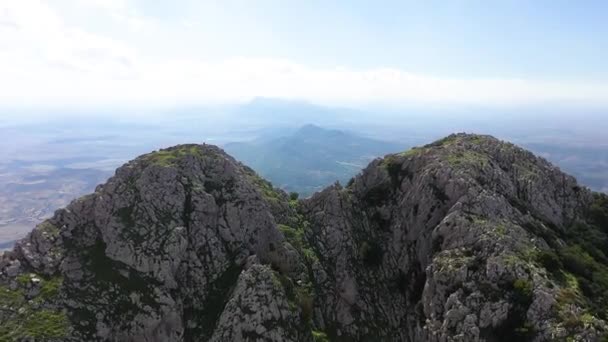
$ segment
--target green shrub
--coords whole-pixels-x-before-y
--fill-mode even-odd
[[[569,271],[576,275],[583,276],[589,278],[591,277],[592,273],[596,268],[596,262],[586,251],[582,249],[580,245],[573,245],[575,246],[566,247],[560,251],[562,262],[565,268]]]
[[[326,333],[322,331],[314,330],[312,332],[314,342],[330,342],[330,341]]]
[[[562,306],[575,303],[579,300],[577,291],[575,289],[569,288],[564,288],[559,290],[556,297],[557,305]]]
[[[602,319],[608,318],[608,257],[605,253],[608,249],[608,195],[594,193],[592,202],[587,209],[587,216],[575,222],[562,233],[560,238],[567,247],[560,248],[557,254],[559,261],[554,258],[553,252],[543,252],[538,255],[537,261],[549,270],[559,270],[553,273],[561,285],[566,287],[558,292],[557,301],[559,306],[574,303],[587,308],[591,314]],[[577,327],[580,323],[570,317],[564,317],[564,323],[572,328]],[[564,268],[559,271],[560,261]]]
[[[583,327],[583,323],[581,319],[577,315],[573,313],[569,313],[566,317],[563,317],[563,325],[567,330],[572,331],[576,330],[582,327]]]
[[[513,282],[514,298],[515,302],[519,303],[524,304],[530,303],[532,299],[533,289],[533,285],[531,281],[525,279],[519,278],[521,279],[517,279]]]
[[[558,255],[554,252],[550,250],[543,250],[537,254],[536,258],[540,265],[549,271],[553,273],[557,273],[563,269],[563,265]]]
[[[385,162],[385,166],[393,184],[393,185],[397,185],[399,182],[400,175],[402,167],[402,165],[399,161],[399,160],[392,156],[386,158]]]
[[[608,232],[608,195],[595,193],[594,196],[594,203],[590,206],[589,211],[589,216],[592,222],[600,228],[603,232]]]
[[[19,275],[16,277],[16,280],[21,287],[24,287],[28,285],[31,281],[31,277],[35,276],[35,275],[28,273],[24,273]]]

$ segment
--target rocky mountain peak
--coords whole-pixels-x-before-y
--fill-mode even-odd
[[[488,136],[455,134],[430,144],[375,160],[346,186],[336,184],[307,199],[295,200],[213,145],[181,145],[144,155],[122,166],[111,179],[92,194],[77,200],[40,225],[11,251],[0,256],[0,340],[79,341],[421,341],[600,340],[608,331],[606,312],[608,305],[608,260],[603,252],[608,245],[608,198],[592,193],[543,159],[513,145]]]

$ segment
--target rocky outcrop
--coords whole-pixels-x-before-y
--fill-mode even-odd
[[[543,237],[564,232],[578,219],[583,219],[583,210],[592,200],[591,193],[577,185],[576,181],[545,161],[512,145],[484,136],[454,135],[430,145],[375,161],[347,187],[334,186],[304,202],[306,216],[310,217],[312,245],[324,258],[318,278],[319,295],[323,298],[319,321],[335,338],[348,340],[427,341],[508,341],[518,339],[546,341],[570,337],[595,340],[605,332],[605,322],[589,315],[589,325],[579,331],[564,328],[561,310],[582,312],[580,307],[558,308],[560,283],[534,259],[557,242]]]
[[[119,168],[114,176],[92,194],[75,201],[38,227],[12,251],[0,256],[0,339],[47,341],[506,341],[601,340],[608,331],[605,314],[608,307],[608,260],[601,250],[607,242],[608,202],[604,196],[591,193],[551,164],[515,146],[487,136],[453,135],[435,143],[374,161],[345,187],[336,184],[306,200],[295,201],[215,146],[206,145],[182,145],[142,156]]]

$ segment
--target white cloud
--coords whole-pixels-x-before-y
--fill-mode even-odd
[[[53,75],[69,80],[71,73],[75,71],[87,74],[95,73],[106,78],[125,74],[134,62],[135,54],[134,50],[124,43],[113,40],[103,36],[93,34],[79,28],[67,26],[59,15],[43,2],[35,0],[26,0],[12,1],[8,0],[0,4],[0,21],[12,24],[11,25],[0,28],[0,56],[2,63],[0,71],[4,86],[10,88],[13,84],[28,80],[38,83],[53,82],[60,81],[55,78],[46,78]]]
[[[127,10],[128,6],[128,0],[76,0],[77,3],[82,6],[89,6],[107,10],[112,11],[119,12]]]
[[[270,58],[234,58],[212,63],[200,56],[161,59],[143,54],[134,45],[67,24],[59,12],[46,2],[34,0],[0,0],[0,106],[27,105],[41,106],[52,105],[155,105],[242,101],[258,96],[303,99],[318,103],[352,105],[376,103],[387,104],[421,103],[444,104],[513,105],[556,103],[579,103],[603,106],[608,106],[608,83],[545,82],[530,80],[504,79],[452,79],[426,76],[390,68],[352,69],[343,67],[329,68],[315,68],[285,60]],[[122,18],[126,29],[145,19],[132,14],[126,0],[96,0],[86,2],[86,6],[100,6],[116,18]]]
[[[73,0],[77,6],[95,11],[105,11],[114,20],[120,23],[125,24],[128,29],[134,31],[141,31],[153,22],[150,18],[145,18],[141,15],[137,15],[135,10],[130,5],[128,0]]]

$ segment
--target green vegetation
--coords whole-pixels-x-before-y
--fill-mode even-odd
[[[565,324],[572,328],[576,327],[580,322],[575,322],[574,318],[566,317],[568,313],[562,313],[560,308],[566,305],[575,303],[589,310],[588,314],[604,319],[608,319],[608,258],[605,253],[608,249],[608,201],[607,196],[602,194],[595,194],[593,203],[589,206],[587,221],[580,221],[575,223],[559,237],[567,244],[561,246],[554,241],[556,237],[548,236],[544,239],[551,245],[555,246],[556,250],[544,250],[537,253],[534,259],[538,264],[548,270],[562,287],[557,297],[558,305],[558,312]],[[538,231],[541,227],[529,227],[534,232]]]
[[[291,192],[289,196],[289,205],[293,210],[297,212],[299,204],[298,197],[299,199],[299,194],[294,192]],[[303,219],[303,218],[300,214],[299,216],[299,220]]]
[[[475,135],[470,137],[469,136],[468,142],[474,144],[479,144],[483,143],[485,138],[481,136],[477,135]]]
[[[514,167],[514,171],[515,175],[518,179],[525,180],[533,179],[538,177],[538,167],[534,163],[527,159],[523,159],[513,165]]]
[[[563,265],[560,258],[554,251],[550,250],[544,250],[539,252],[536,256],[537,262],[543,267],[549,271],[553,273],[557,270],[563,269]]]
[[[42,281],[40,290],[39,297],[44,300],[49,300],[57,296],[63,283],[63,278],[58,276]]]
[[[4,310],[15,310],[21,306],[25,302],[24,291],[20,289],[13,290],[6,286],[0,286],[0,307]]]
[[[282,200],[281,195],[273,186],[272,183],[260,177],[252,170],[250,170],[252,172],[248,176],[250,179],[256,186],[266,200],[271,203],[276,203]]]
[[[459,136],[453,134],[438,140],[432,143],[425,146],[426,147],[442,147],[450,145],[458,140]]]
[[[608,300],[608,267],[604,264],[600,263],[579,245],[575,245],[564,248],[560,253],[560,258],[566,271],[571,273],[575,277],[582,294],[588,299],[587,303],[593,314],[603,318],[607,318]]]
[[[38,303],[44,302],[57,296],[61,287],[63,279],[60,277],[44,278],[34,273],[26,273],[18,275],[15,279],[19,285],[19,289],[15,290],[10,290],[7,288],[0,287],[0,291],[6,294],[12,293],[22,297],[24,296],[22,288],[26,288],[36,280],[37,284],[40,288],[39,294],[33,299]],[[0,302],[4,303],[4,298],[9,302],[8,298],[6,298],[0,293]]]
[[[424,148],[416,147],[412,147],[411,149],[398,153],[399,156],[404,157],[409,157],[421,154],[423,152],[427,149]]]
[[[303,322],[309,325],[313,317],[314,301],[312,283],[297,284],[292,281],[292,279],[287,276],[276,271],[273,271],[275,285],[283,288],[287,297],[291,311],[295,311],[299,310],[301,313]]]
[[[297,303],[302,313],[302,318],[304,322],[309,322],[313,319],[314,301],[312,291],[309,287],[296,287],[296,293]]]
[[[302,229],[293,228],[287,225],[279,224],[278,226],[280,231],[281,231],[287,240],[292,246],[298,250],[301,250],[306,244],[304,233]]]
[[[525,340],[527,340],[534,336],[535,330],[533,326],[530,322],[525,322],[520,326],[515,328],[514,333],[514,335]]]
[[[0,341],[16,341],[26,339],[58,339],[66,336],[69,328],[69,322],[65,313],[61,311],[57,311],[46,309],[32,311],[26,310],[23,314],[19,314],[16,318],[0,323]]]
[[[314,330],[312,332],[314,342],[330,342],[330,340],[326,333],[322,331]]]
[[[278,228],[282,232],[286,239],[300,254],[308,265],[309,266],[313,263],[318,261],[318,257],[306,237],[306,233],[309,232],[309,228],[310,224],[301,213],[298,212],[298,199],[291,199],[288,203],[295,214],[289,220],[294,227],[284,224],[278,224]]]
[[[393,186],[396,186],[401,182],[402,166],[403,161],[394,155],[391,155],[384,158],[381,165],[386,169],[391,179]]]
[[[499,223],[494,226],[494,231],[498,237],[502,237],[506,236],[507,232],[507,228],[505,224],[503,223]]]
[[[168,166],[172,166],[182,157],[189,155],[202,156],[200,149],[195,145],[185,145],[174,148],[162,150],[148,154],[147,157],[148,161],[154,164],[167,167]]]
[[[574,274],[583,276],[588,277],[592,276],[592,271],[600,267],[592,257],[579,245],[574,245],[567,247],[563,248],[560,252],[561,256],[561,260],[566,269]]]
[[[572,287],[567,287],[560,289],[556,297],[557,305],[558,305],[558,309],[560,309],[567,305],[573,304],[577,302],[579,302],[579,294],[577,289]]]
[[[600,193],[594,193],[594,202],[590,206],[588,213],[589,218],[592,223],[598,227],[601,227],[603,232],[606,233],[608,230],[608,195]]]
[[[511,227],[507,226],[511,224],[506,221],[502,220],[488,220],[487,218],[472,214],[467,215],[467,220],[475,225],[488,232],[492,234],[494,238],[502,238],[506,236]]]
[[[292,201],[297,201],[299,197],[299,194],[296,192],[290,192],[289,195],[289,200]]]
[[[557,303],[556,310],[557,315],[562,323],[563,327],[569,331],[575,331],[594,320],[594,315],[588,312],[582,314],[573,312],[567,308],[573,304],[581,306],[585,304],[579,292],[576,278],[572,277],[568,282],[567,286],[572,286],[560,289],[556,298]]]
[[[474,135],[452,134],[425,146],[426,147],[444,147],[452,145],[458,142],[463,142],[473,144],[479,144],[483,143],[486,137],[478,135]]]
[[[477,260],[473,255],[470,249],[461,248],[457,249],[447,250],[442,252],[436,255],[434,261],[438,268],[443,272],[451,272],[460,269],[465,266],[469,267],[474,266]]]
[[[514,300],[518,303],[527,303],[531,302],[532,298],[533,290],[533,284],[529,280],[523,279],[516,279],[513,284],[514,296]]]
[[[488,163],[488,157],[480,153],[471,150],[467,150],[461,152],[451,153],[447,158],[448,163],[453,167],[458,166],[483,166]]]
[[[391,179],[391,183],[393,187],[398,187],[405,178],[412,180],[414,175],[408,168],[407,162],[404,165],[404,161],[403,157],[404,153],[399,153],[401,154],[396,154],[387,156],[383,159],[380,165],[386,169]],[[413,155],[415,152],[411,152],[411,154],[405,153],[405,155]],[[383,193],[384,193],[384,190],[379,190]],[[413,151],[411,150],[407,152]]]
[[[402,144],[371,139],[344,132],[329,130],[314,126],[306,126],[293,134],[279,138],[250,142],[232,143],[224,146],[226,152],[256,170],[259,174],[287,191],[297,191],[301,197],[306,197],[338,181],[344,185],[373,159],[403,149]]]
[[[506,320],[499,329],[500,333],[500,341],[512,341],[516,340],[529,341],[534,336],[535,330],[532,324],[527,321],[527,311],[532,302],[533,296],[533,283],[527,279],[520,278],[515,280],[512,284],[512,295],[513,305],[509,312]]]
[[[58,227],[54,225],[47,221],[43,221],[45,222],[40,223],[37,227],[40,231],[52,237],[56,237],[59,236],[60,231]]]
[[[31,282],[31,278],[34,277],[35,277],[35,275],[31,273],[23,273],[25,274],[21,274],[16,277],[16,280],[21,287],[25,287],[26,286]]]
[[[295,281],[287,275],[275,270],[273,273],[276,286],[284,289],[291,311],[300,311],[302,320],[307,325],[311,325],[314,307],[314,295],[313,284],[308,280],[301,280]],[[310,275],[312,272],[312,264],[318,263],[318,257],[312,248],[306,237],[309,227],[309,223],[302,214],[297,211],[298,201],[291,195],[292,199],[289,204],[296,213],[291,219],[295,227],[279,223],[278,228],[283,234],[286,240],[296,249],[303,259]]]
[[[0,310],[9,314],[0,316],[0,341],[15,341],[25,339],[58,339],[66,336],[70,326],[67,316],[63,311],[52,309],[50,305],[57,299],[62,283],[62,277],[47,278],[33,273],[19,275],[16,280],[19,287],[15,289],[11,289],[6,286],[0,286]],[[40,286],[39,294],[31,298],[27,298],[24,290],[25,286]]]
[[[66,314],[63,312],[44,309],[39,311],[34,312],[30,318],[23,323],[23,326],[26,336],[30,336],[36,338],[60,338],[66,335],[69,324]]]
[[[308,226],[308,222],[304,221],[299,221],[298,227],[294,228],[287,225],[280,224],[278,225],[279,229],[283,234],[288,242],[301,254],[308,263],[314,262],[318,260],[317,256],[306,239],[305,235],[305,231]]]

